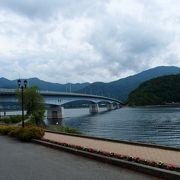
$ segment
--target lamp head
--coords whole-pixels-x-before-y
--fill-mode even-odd
[[[24,86],[26,89],[27,85],[27,80],[24,80]]]
[[[18,88],[20,88],[21,84],[21,80],[19,78],[17,82],[18,82]]]

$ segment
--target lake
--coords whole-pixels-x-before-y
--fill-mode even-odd
[[[108,138],[112,139],[133,141],[147,143],[176,147],[180,148],[180,107],[157,107],[133,108],[126,107],[111,111],[106,111],[106,109],[101,108],[99,113],[95,114],[89,114],[89,108],[75,109],[65,109],[64,115],[65,117],[62,121],[58,121],[58,124],[79,129],[83,134],[98,137]],[[56,124],[57,122],[56,120],[52,121],[46,119],[46,124]]]

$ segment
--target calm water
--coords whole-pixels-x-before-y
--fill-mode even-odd
[[[62,121],[57,123],[70,127],[78,128],[83,134],[99,137],[110,138],[112,139],[133,141],[149,143],[172,146],[180,148],[180,108],[162,107],[154,108],[123,108],[116,110],[110,111],[106,111],[102,108],[100,113],[94,115],[90,115],[88,109],[65,109],[65,117]],[[55,124],[58,122],[45,120],[48,124]]]

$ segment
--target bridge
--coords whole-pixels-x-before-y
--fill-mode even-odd
[[[47,118],[50,119],[62,119],[63,117],[63,112],[64,108],[63,106],[68,103],[80,101],[83,102],[83,101],[89,104],[89,112],[92,113],[98,113],[99,109],[99,104],[102,103],[106,104],[107,108],[108,111],[115,109],[120,108],[122,104],[119,100],[107,97],[95,95],[86,94],[72,93],[57,92],[49,91],[40,91],[40,93],[43,97],[44,98],[44,102],[47,108]],[[11,103],[12,104],[19,104],[17,97],[16,91],[18,91],[15,89],[0,89],[0,105]]]

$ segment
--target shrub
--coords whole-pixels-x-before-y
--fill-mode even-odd
[[[22,120],[22,116],[20,115],[13,115],[15,116],[5,117],[0,118],[0,121],[5,123],[8,124],[13,123],[17,123],[21,121]],[[24,118],[25,118],[26,120],[27,116],[26,114]]]
[[[15,128],[11,130],[8,134],[11,136],[17,137],[19,132],[22,127],[18,126],[15,127]]]
[[[30,132],[29,134],[29,130],[28,132],[25,128],[21,128],[19,129],[15,131],[14,130],[14,135],[19,139],[25,141],[30,141],[31,140],[31,136],[32,136]]]
[[[11,123],[17,123],[21,121],[22,120],[22,116],[20,115],[16,115],[14,116],[10,116],[10,119]],[[25,118],[26,120],[26,115]]]
[[[28,126],[23,128],[22,127],[14,126],[1,125],[0,128],[0,133],[3,134],[8,134],[12,136],[16,137],[21,140],[26,141],[30,141],[32,139],[41,139],[44,135],[44,130],[41,128],[32,126]]]
[[[42,128],[30,126],[29,127],[21,128],[18,130],[14,132],[16,137],[21,140],[26,141],[30,141],[32,139],[41,139],[44,135],[44,130]]]
[[[10,118],[8,117],[2,117],[4,118],[0,118],[0,121],[5,123],[8,124],[11,122]]]
[[[44,130],[42,128],[34,126],[29,126],[24,129],[28,129],[26,130],[32,133],[32,138],[37,139],[39,139],[43,137],[44,135]]]
[[[7,134],[15,128],[14,126],[1,125],[0,128],[0,133],[4,135],[6,135]]]

